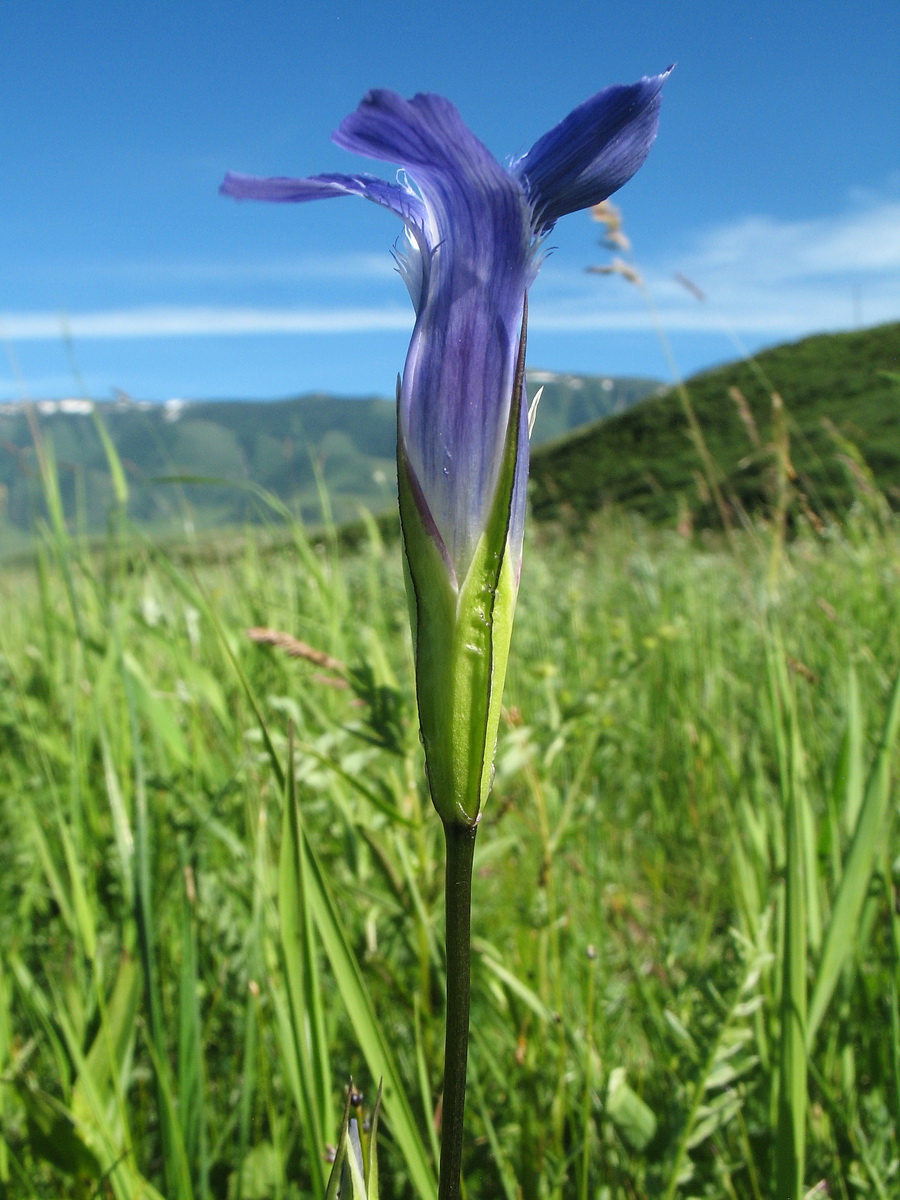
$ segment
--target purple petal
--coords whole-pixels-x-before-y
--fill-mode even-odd
[[[267,178],[228,173],[219,189],[221,194],[237,199],[249,199],[276,202],[301,202],[348,195],[362,196],[389,209],[406,221],[420,222],[424,217],[424,208],[417,196],[404,187],[367,174],[351,175],[335,173],[299,179],[284,177]]]
[[[510,413],[521,309],[511,310],[509,322],[501,309],[491,313],[483,292],[455,298],[438,289],[431,293],[417,321],[402,377],[399,429],[410,465],[420,484],[430,512],[460,578],[464,576],[493,501]]]
[[[442,96],[426,93],[407,99],[387,89],[374,89],[366,95],[356,110],[343,121],[333,136],[335,143],[345,149],[370,157],[399,164],[408,170],[419,185],[425,185],[434,177],[440,180],[450,173],[481,191],[507,187],[506,173],[493,156],[463,122],[456,107]]]
[[[644,78],[632,85],[618,85],[604,89],[575,109],[560,123],[537,141],[530,151],[515,163],[512,169],[525,188],[532,203],[536,233],[545,234],[561,216],[589,207],[604,200],[630,179],[646,158],[657,132],[661,89],[672,68],[660,75]]]
[[[533,273],[530,215],[522,188],[466,127],[452,103],[435,95],[418,95],[409,101],[388,90],[372,91],[341,125],[334,139],[346,149],[398,163],[410,172],[420,190],[426,212],[418,261],[411,265],[422,272],[418,287],[409,286],[417,308],[417,319],[402,378],[399,423],[403,447],[425,503],[460,578],[464,574],[492,502],[509,419],[525,293]]]

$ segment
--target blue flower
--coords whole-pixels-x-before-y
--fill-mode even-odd
[[[507,169],[473,135],[448,99],[423,93],[408,100],[389,90],[372,90],[336,130],[333,141],[350,151],[401,166],[396,183],[367,174],[328,174],[299,179],[227,175],[220,191],[235,198],[295,202],[357,194],[391,210],[404,221],[406,238],[395,254],[415,310],[415,324],[398,393],[398,471],[401,513],[416,650],[418,704],[432,796],[443,820],[474,824],[489,788],[521,558],[528,465],[528,416],[523,383],[527,293],[539,269],[544,239],[561,216],[599,203],[623,185],[642,164],[656,135],[661,91],[667,73],[608,88],[584,102]]]
[[[642,164],[656,134],[661,89],[665,74],[606,89],[582,104],[506,170],[463,123],[454,105],[438,95],[420,94],[408,101],[390,90],[372,90],[333,135],[336,143],[349,151],[398,164],[410,174],[393,183],[365,174],[263,179],[229,173],[220,190],[236,198],[288,202],[358,194],[395,212],[406,224],[406,244],[396,255],[417,316],[400,388],[399,435],[424,515],[457,582],[464,577],[492,502],[510,415],[527,292],[539,267],[541,242],[560,216],[598,203],[622,186]],[[520,449],[511,526],[518,555],[523,525],[527,468],[527,419],[519,402]]]

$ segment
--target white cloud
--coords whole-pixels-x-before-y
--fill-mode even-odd
[[[725,330],[776,338],[900,319],[900,201],[861,197],[854,209],[831,217],[811,220],[785,220],[770,216],[750,216],[698,232],[686,249],[657,262],[637,261],[662,326],[671,332],[702,333]],[[554,331],[627,330],[650,327],[647,298],[619,277],[601,279],[582,274],[567,287],[558,269],[552,272],[547,301],[538,287],[530,313],[532,326]],[[698,286],[708,299],[701,303],[678,279],[679,274]]]
[[[253,259],[240,258],[232,260],[206,259],[129,259],[91,264],[93,274],[139,284],[171,284],[286,283],[309,281],[351,281],[391,280],[396,274],[396,267],[390,253],[358,253]]]
[[[685,260],[685,269],[714,273],[727,272],[730,276],[775,284],[788,280],[895,272],[900,271],[900,204],[891,202],[836,217],[802,221],[780,221],[773,217],[753,216],[712,230],[698,239],[697,247]]]
[[[733,332],[759,335],[771,339],[900,319],[900,201],[859,197],[855,208],[832,217],[789,221],[770,216],[749,216],[699,232],[685,250],[658,262],[639,262],[661,323],[667,331],[686,333]],[[318,335],[410,330],[413,318],[409,306],[393,302],[383,305],[288,308],[244,306],[192,306],[140,307],[68,314],[41,312],[0,314],[0,335],[14,341],[58,339],[66,333],[77,339],[114,339],[276,334]],[[646,331],[654,321],[640,292],[620,278],[600,279],[551,259],[535,290],[528,318],[533,329],[563,334],[605,330]],[[395,269],[388,255],[361,255],[298,259],[294,263],[195,264],[198,273],[218,271],[262,279],[292,272],[318,278],[345,276],[361,282],[390,275]],[[677,280],[676,275],[688,277],[710,299],[701,303]]]
[[[0,336],[15,341],[58,339],[65,335],[81,339],[114,339],[263,334],[317,334],[406,330],[412,326],[412,311],[398,306],[379,308],[294,309],[199,307],[155,307],[68,314],[48,313],[0,314]]]
[[[832,217],[798,222],[769,217],[750,217],[711,230],[699,236],[689,252],[660,265],[652,273],[652,282],[664,319],[689,327],[704,308],[710,308],[709,320],[743,330],[792,334],[900,319],[900,202],[888,200],[868,203]],[[673,277],[679,272],[698,285],[710,299],[710,305],[698,304]]]

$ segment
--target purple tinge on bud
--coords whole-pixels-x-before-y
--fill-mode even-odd
[[[520,560],[528,461],[527,404],[512,405],[527,292],[539,266],[538,245],[560,216],[600,202],[625,183],[644,161],[656,134],[661,88],[669,72],[628,85],[606,88],[577,108],[506,170],[464,124],[454,105],[440,96],[422,93],[408,100],[389,90],[372,90],[334,133],[335,143],[350,151],[401,165],[404,170],[395,184],[367,174],[264,179],[228,174],[220,191],[236,198],[288,202],[357,194],[392,210],[406,223],[406,237],[395,253],[415,309],[416,321],[400,385],[398,425],[401,448],[413,479],[416,503],[457,583],[464,578],[494,498],[511,412],[519,411],[518,458],[510,518],[510,543],[516,564]]]

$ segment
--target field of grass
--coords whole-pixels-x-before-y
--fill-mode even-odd
[[[887,511],[861,508],[841,524],[798,525],[786,544],[777,523],[725,537],[675,534],[611,510],[574,536],[536,525],[527,548],[494,791],[479,834],[475,882],[472,1040],[465,1178],[470,1200],[786,1199],[826,1181],[829,1197],[895,1196],[900,1185],[900,925],[893,755],[900,716],[900,532]],[[256,534],[193,563],[145,542],[113,513],[107,545],[87,549],[69,535],[49,478],[49,521],[34,562],[0,577],[0,1197],[284,1200],[322,1195],[350,1075],[370,1105],[381,1078],[386,1099],[378,1135],[384,1196],[430,1198],[435,1173],[442,1049],[442,836],[423,789],[400,554],[372,525],[352,553],[331,537],[313,545],[297,525],[273,547]]]

